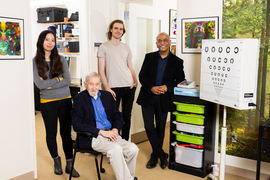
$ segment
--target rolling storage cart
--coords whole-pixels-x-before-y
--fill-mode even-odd
[[[210,166],[214,164],[214,151],[215,131],[216,105],[214,103],[202,100],[197,97],[178,95],[172,95],[171,100],[172,100],[171,104],[172,108],[170,128],[170,144],[169,169],[171,169],[186,173],[204,178],[207,175],[212,172],[212,167]]]

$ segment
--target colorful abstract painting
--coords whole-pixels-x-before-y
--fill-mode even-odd
[[[21,19],[17,19],[0,17],[0,59],[24,59],[23,44],[23,20]]]
[[[182,19],[182,34],[183,32],[182,41],[182,53],[199,53],[201,52],[202,44],[202,40],[205,39],[217,39],[218,37],[218,17],[208,17],[210,18]]]
[[[169,17],[170,25],[169,34],[171,38],[176,38],[177,32],[177,11],[175,10],[170,9],[170,19]]]
[[[176,44],[171,44],[171,51],[175,56],[176,54]]]

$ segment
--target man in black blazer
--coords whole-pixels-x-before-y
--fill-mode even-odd
[[[99,90],[101,85],[100,76],[94,72],[86,76],[84,84],[86,89],[74,97],[74,106],[72,114],[73,129],[77,132],[90,132],[94,137],[90,139],[88,136],[80,135],[79,138],[79,146],[83,149],[93,149],[100,152],[106,153],[115,173],[117,180],[137,180],[135,173],[136,161],[139,149],[134,143],[127,141],[120,136],[119,132],[123,126],[123,120],[121,112],[119,112],[118,107],[110,92]]]
[[[152,153],[149,161],[146,166],[149,169],[156,167],[159,158],[160,158],[161,168],[164,169],[167,167],[168,163],[167,159],[169,155],[162,150],[163,144],[167,115],[170,110],[170,95],[173,91],[173,88],[177,86],[177,84],[186,79],[183,69],[183,60],[179,58],[170,52],[170,47],[171,43],[169,35],[165,33],[160,33],[157,37],[156,41],[157,47],[160,50],[158,51],[146,54],[141,70],[139,74],[139,80],[142,86],[138,97],[137,102],[142,108],[142,113],[144,121],[144,124],[148,138],[152,147]],[[155,126],[154,123],[154,118],[155,120]]]

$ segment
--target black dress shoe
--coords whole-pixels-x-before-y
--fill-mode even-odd
[[[160,157],[160,162],[161,164],[160,165],[162,169],[165,169],[168,165],[168,160],[167,162],[168,154],[166,153],[164,153],[164,155]]]
[[[157,163],[157,159],[156,159],[153,157],[151,157],[146,166],[146,168],[151,169],[156,167]]]
[[[134,177],[134,180],[138,180],[138,178],[136,177]]]

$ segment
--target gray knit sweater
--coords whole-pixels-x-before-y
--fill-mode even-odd
[[[62,74],[58,77],[63,77],[63,80],[62,80],[58,82],[57,78],[53,78],[51,79],[49,78],[45,80],[41,80],[39,74],[38,75],[38,70],[36,64],[35,59],[33,59],[33,72],[34,82],[36,85],[40,90],[40,98],[45,99],[59,99],[66,98],[70,96],[70,91],[69,86],[71,82],[71,79],[67,63],[64,57],[62,55],[61,57],[61,61],[63,65],[63,74]],[[46,73],[46,76],[49,77],[49,72],[51,68],[50,66],[50,62],[49,61],[45,63],[48,63],[49,69]],[[50,89],[46,89],[50,87],[52,88]]]

